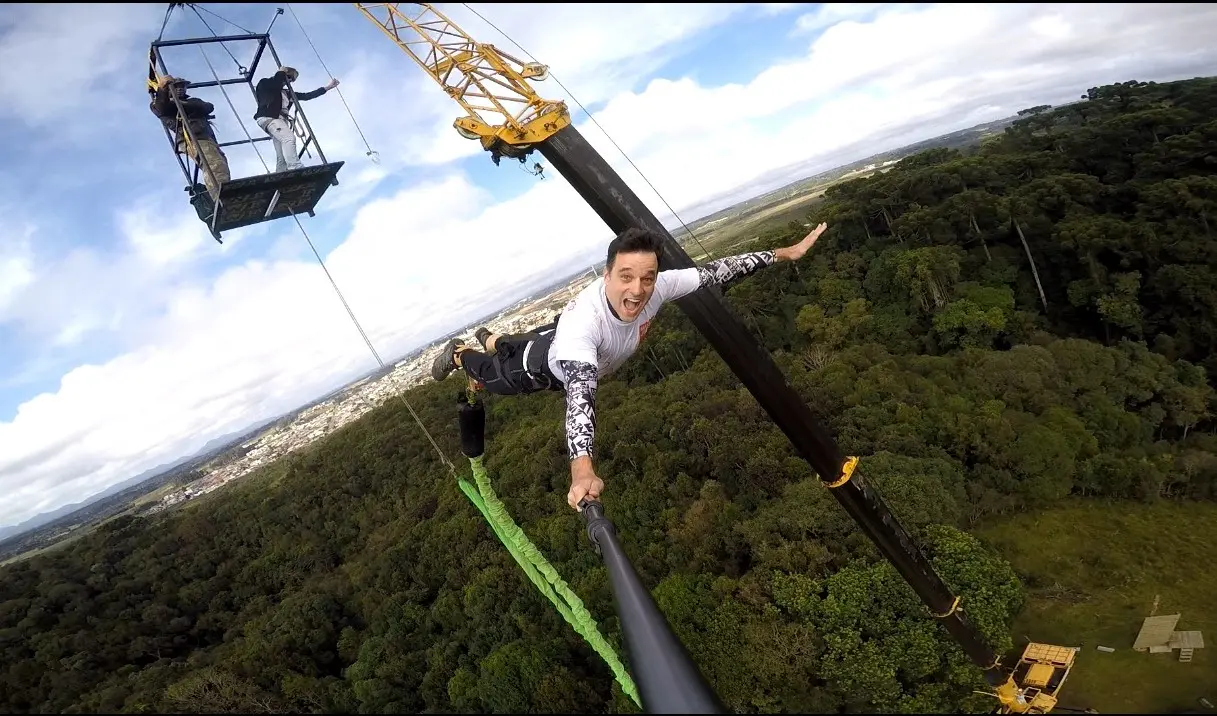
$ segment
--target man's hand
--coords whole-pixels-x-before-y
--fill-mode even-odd
[[[571,464],[571,485],[568,495],[568,504],[574,509],[581,511],[578,505],[586,497],[593,499],[599,499],[600,494],[604,487],[603,481],[595,475],[590,458],[586,457],[577,457]]]
[[[330,82],[326,85],[325,89],[328,91],[333,89],[339,85],[339,80],[333,77]]]
[[[794,245],[777,249],[774,251],[776,258],[780,261],[794,261],[802,258],[827,228],[827,224],[823,222],[817,226],[805,237],[801,241]]]

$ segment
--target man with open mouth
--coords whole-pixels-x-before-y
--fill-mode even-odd
[[[571,485],[567,501],[575,510],[584,497],[598,499],[604,485],[592,466],[595,421],[594,410],[598,380],[620,368],[636,351],[650,323],[664,303],[673,301],[704,287],[724,284],[778,262],[799,260],[828,227],[823,222],[793,246],[720,258],[698,267],[660,271],[661,236],[631,227],[615,237],[608,248],[605,272],[567,304],[555,322],[524,334],[496,335],[481,327],[474,335],[483,348],[482,352],[458,339],[450,340],[433,363],[432,376],[439,382],[461,367],[476,386],[494,394],[512,395],[547,390],[566,391],[566,436],[571,465]]]

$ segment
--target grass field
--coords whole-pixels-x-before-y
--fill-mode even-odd
[[[1076,665],[1062,691],[1061,706],[1092,708],[1102,713],[1161,713],[1200,708],[1200,696],[1217,703],[1217,552],[1217,505],[1206,503],[1161,504],[1113,503],[1085,500],[1033,514],[1023,514],[978,530],[976,534],[998,549],[1022,577],[1031,598],[1014,625],[1014,638],[1081,647]],[[1179,663],[1178,652],[1151,655],[1130,649],[1145,617],[1150,615],[1156,595],[1159,599],[1157,615],[1182,614],[1176,630],[1202,630],[1207,647],[1196,651],[1192,663]],[[1098,645],[1115,648],[1114,654],[1096,651]]]
[[[89,530],[83,529],[78,529],[57,541],[10,557],[0,562],[0,567],[15,563],[38,555],[47,553],[66,545],[79,538]]]
[[[747,216],[710,228],[704,227],[696,231],[697,238],[688,242],[684,247],[695,262],[699,263],[713,256],[727,255],[750,243],[768,229],[786,225],[793,220],[802,222],[822,197],[823,191],[818,190],[813,193],[796,197],[752,213]]]
[[[16,555],[4,560],[0,560],[0,567],[43,554],[67,544],[91,532],[101,526],[123,515],[132,513],[147,504],[160,499],[171,492],[179,486],[173,483],[168,483],[150,492],[143,494],[131,501],[125,509],[100,520],[78,524],[73,530],[56,541]]]

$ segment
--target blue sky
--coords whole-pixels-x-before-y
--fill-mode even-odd
[[[134,474],[192,451],[215,437],[293,408],[375,365],[290,219],[235,231],[216,245],[186,202],[182,177],[144,91],[148,46],[160,27],[165,5],[28,5],[0,6],[0,66],[23,68],[0,78],[0,209],[7,220],[0,229],[0,493],[0,527],[83,498]],[[1166,80],[1209,73],[1217,56],[1202,29],[1217,26],[1217,11],[1205,5],[737,4],[614,6],[567,4],[539,8],[515,3],[473,6],[541,61],[583,103],[686,220],[746,197],[740,187],[795,179],[791,165],[811,172],[1042,104],[1073,100],[1090,86],[1129,79]],[[383,356],[396,356],[517,298],[528,286],[603,250],[609,232],[553,170],[540,182],[506,161],[499,167],[450,127],[461,109],[374,25],[349,4],[293,5],[381,163],[372,162],[337,92],[304,105],[328,157],[348,162],[306,227]],[[567,100],[579,128],[661,218],[667,213],[659,199],[552,78],[533,86],[546,97]],[[300,69],[299,91],[329,80],[289,11],[276,19],[271,38],[284,62]],[[229,88],[238,116],[214,88],[195,93],[216,105],[217,131],[223,141],[259,135],[248,87]],[[439,6],[475,38],[519,56],[513,43],[460,4]],[[264,30],[276,4],[203,4],[249,30]],[[171,72],[198,80],[211,76],[195,45],[166,53]],[[192,12],[178,10],[164,32],[167,39],[211,34]],[[235,177],[264,171],[248,147],[227,152]],[[213,44],[207,57],[229,77],[235,63]],[[220,35],[241,32],[204,11],[203,16]],[[253,52],[247,42],[229,47],[244,62]]]

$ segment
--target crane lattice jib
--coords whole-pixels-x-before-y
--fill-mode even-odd
[[[525,63],[490,45],[476,42],[446,16],[428,3],[354,3],[357,8],[380,27],[396,44],[441,85],[445,92],[459,103],[468,115],[454,121],[456,130],[468,139],[479,139],[485,149],[520,158],[535,144],[543,141],[570,124],[570,114],[564,102],[543,99],[532,90],[526,80],[547,78],[547,67],[538,63]]]

